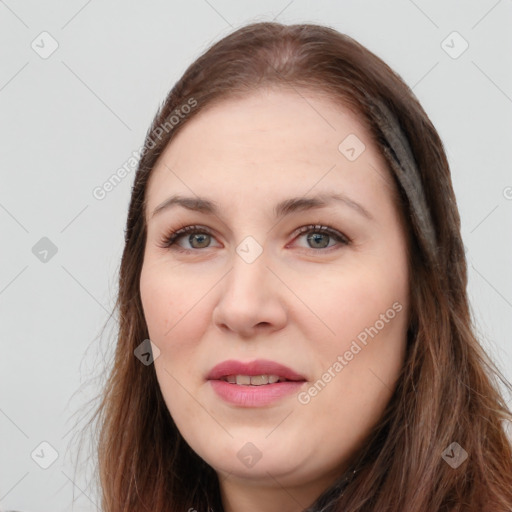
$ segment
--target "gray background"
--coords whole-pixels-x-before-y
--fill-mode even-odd
[[[212,43],[248,21],[276,20],[284,23],[315,22],[327,24],[350,35],[386,61],[411,86],[439,132],[446,147],[462,221],[462,231],[469,264],[469,290],[475,321],[485,346],[507,378],[512,379],[510,335],[512,328],[512,175],[510,171],[512,159],[512,0],[450,1],[282,1],[236,2],[232,0],[195,0],[187,2],[124,2],[112,0],[48,2],[0,0],[0,226],[1,234],[0,297],[0,508],[27,511],[97,511],[98,497],[89,485],[91,468],[85,463],[74,472],[75,441],[72,436],[77,419],[86,411],[85,404],[102,385],[91,377],[100,374],[114,338],[115,318],[103,329],[114,301],[133,171],[101,201],[92,195],[144,143],[144,136],[159,104],[188,65]],[[40,442],[48,442],[59,456],[47,470],[39,466],[51,462],[52,451]],[[48,245],[47,236],[58,252],[43,254]],[[53,42],[59,43],[56,51],[44,59]],[[460,54],[466,40],[470,47]]]

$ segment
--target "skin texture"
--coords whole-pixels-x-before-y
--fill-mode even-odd
[[[226,100],[205,109],[183,127],[164,152],[153,170],[146,196],[147,239],[140,283],[141,299],[151,339],[161,352],[154,362],[158,381],[171,416],[188,444],[218,473],[225,511],[299,511],[311,504],[346,468],[347,460],[362,444],[389,401],[404,359],[409,310],[409,286],[405,232],[392,196],[391,180],[385,163],[355,115],[317,92],[262,88],[246,97]],[[331,368],[331,380],[304,404],[295,393],[264,407],[239,407],[228,404],[216,395],[205,377],[213,366],[229,358],[248,362],[262,357],[287,365],[306,378],[301,397]],[[341,202],[275,219],[272,208],[281,200],[336,191],[363,205],[371,214],[373,221]],[[154,209],[173,194],[206,197],[219,203],[220,211],[217,217],[175,206],[153,215]],[[160,246],[170,230],[197,224],[211,229],[213,236],[187,233],[168,249]],[[316,229],[300,234],[295,230],[309,224],[330,226],[352,240],[347,246],[328,233],[308,242],[308,234],[318,233]],[[365,150],[352,162],[337,147],[350,134],[354,134],[365,144]],[[249,264],[235,250],[248,235],[254,238],[264,252]],[[236,453],[250,441],[262,456],[251,468],[243,464]],[[368,338],[349,362],[344,355],[364,329],[377,326],[378,334]],[[345,363],[339,372],[333,368],[340,355]]]

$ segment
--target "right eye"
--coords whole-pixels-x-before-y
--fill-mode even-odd
[[[191,225],[193,226],[187,226],[174,230],[172,230],[163,236],[160,242],[160,247],[184,252],[188,252],[200,249],[205,249],[210,248],[208,244],[213,237],[213,233],[207,228],[203,226]],[[190,244],[198,243],[199,247],[195,247],[193,246],[189,248],[181,246],[178,241],[183,238]],[[188,238],[184,237],[188,234]]]

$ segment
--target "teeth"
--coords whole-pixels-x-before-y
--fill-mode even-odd
[[[267,375],[261,375],[259,376],[251,376],[250,379],[250,384],[253,385],[264,385],[269,383],[269,376]],[[243,382],[242,380],[243,383],[247,383],[245,381],[247,377],[246,375]],[[237,378],[237,383],[238,381],[238,376]]]
[[[237,375],[236,378],[236,384],[241,385],[247,385],[251,384],[251,377],[249,376],[241,375]]]
[[[260,375],[256,376],[240,375],[230,375],[223,379],[230,383],[235,383],[239,385],[256,385],[256,386],[275,383],[279,381],[287,380],[276,375]]]

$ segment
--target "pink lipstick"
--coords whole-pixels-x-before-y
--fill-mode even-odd
[[[302,375],[286,366],[269,360],[261,359],[246,363],[234,360],[227,360],[215,366],[208,375],[207,379],[218,396],[228,403],[244,407],[257,407],[267,405],[285,396],[298,392],[306,380]]]

